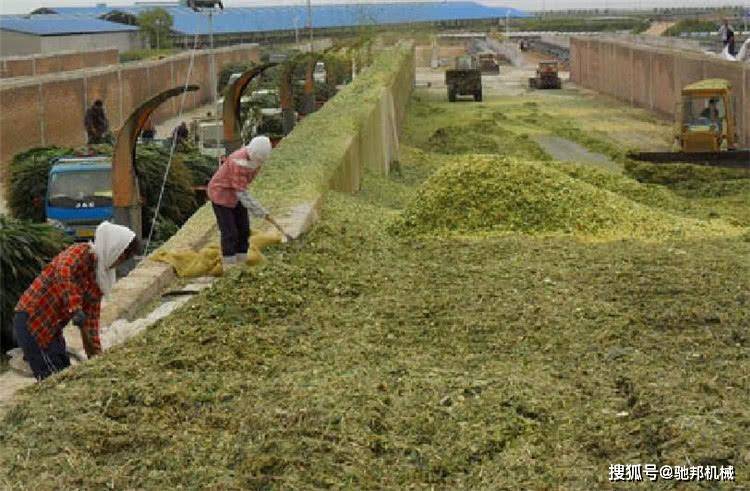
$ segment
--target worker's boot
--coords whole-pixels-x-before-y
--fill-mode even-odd
[[[223,271],[225,272],[234,267],[237,265],[236,256],[223,256],[222,259],[222,263]]]
[[[247,261],[249,256],[245,253],[239,253],[235,255],[235,257],[237,265],[244,265]]]

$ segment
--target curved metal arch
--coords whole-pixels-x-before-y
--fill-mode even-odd
[[[242,144],[240,115],[241,109],[241,100],[242,94],[249,83],[256,77],[268,69],[277,65],[277,63],[265,63],[251,68],[243,73],[239,78],[227,86],[224,92],[224,101],[222,109],[223,130],[226,150],[228,154],[239,148]]]
[[[138,137],[145,124],[154,111],[165,101],[184,92],[191,92],[199,90],[199,85],[187,85],[166,90],[149,99],[138,106],[130,115],[116,133],[116,142],[113,150],[112,165],[112,180],[113,202],[116,223],[130,227],[141,238],[140,207],[140,196],[135,166],[135,150]]]

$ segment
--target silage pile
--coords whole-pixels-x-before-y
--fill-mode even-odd
[[[738,235],[743,231],[721,220],[706,221],[678,216],[634,200],[596,185],[586,180],[578,179],[558,169],[541,162],[477,155],[459,156],[429,178],[390,229],[399,234],[474,235],[488,233],[571,234],[588,240],[604,240],[632,238],[646,240],[731,235]]]

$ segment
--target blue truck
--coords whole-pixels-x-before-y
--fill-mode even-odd
[[[96,227],[104,220],[113,220],[112,166],[110,157],[73,157],[71,158],[61,158],[55,161],[49,173],[45,209],[48,223],[61,229],[77,241],[84,241],[93,239]]]

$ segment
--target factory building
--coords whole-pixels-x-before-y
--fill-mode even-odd
[[[109,48],[115,48],[122,52],[143,48],[143,42],[138,27],[90,17],[61,14],[37,14],[24,16],[0,16],[0,57],[43,54],[67,51],[88,51]]]

